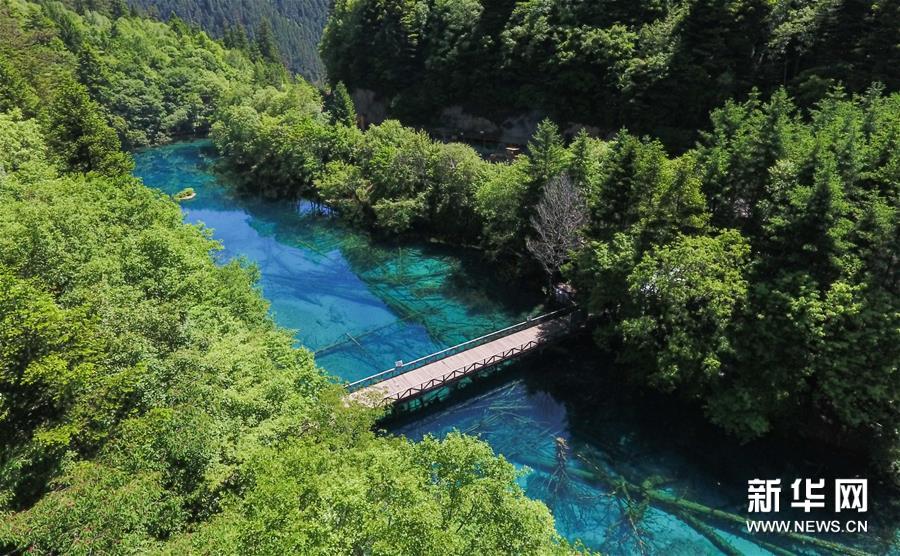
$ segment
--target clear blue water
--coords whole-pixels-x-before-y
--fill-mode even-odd
[[[224,260],[242,256],[260,269],[260,285],[278,324],[295,331],[298,343],[316,352],[318,364],[342,380],[353,381],[392,367],[398,359],[408,361],[520,321],[531,312],[539,310],[534,297],[512,298],[475,262],[440,248],[379,245],[304,204],[277,203],[239,197],[230,188],[222,187],[210,166],[215,157],[207,141],[173,144],[136,153],[136,173],[148,185],[171,194],[192,186],[197,197],[182,204],[186,222],[205,225],[224,248],[218,255]]]
[[[544,501],[551,508],[561,534],[609,554],[723,554],[710,539],[710,532],[741,554],[772,554],[767,549],[740,536],[734,526],[709,522],[705,533],[660,504],[643,502],[637,485],[650,481],[655,489],[743,515],[748,477],[779,477],[790,471],[801,477],[822,469],[783,461],[784,446],[738,446],[695,424],[703,419],[679,415],[680,407],[661,408],[655,400],[637,399],[612,381],[600,387],[591,377],[604,375],[602,357],[585,345],[562,351],[552,351],[485,380],[446,402],[385,424],[389,432],[415,438],[457,430],[479,435],[518,467],[531,470],[519,480],[529,496]],[[196,189],[197,197],[182,204],[187,222],[204,224],[224,247],[218,256],[225,260],[240,256],[259,266],[261,287],[277,323],[295,331],[297,343],[315,351],[319,365],[341,380],[351,381],[454,344],[521,320],[540,309],[534,296],[513,291],[470,255],[434,246],[381,245],[302,204],[293,205],[240,197],[210,168],[216,157],[207,142],[197,141],[136,152],[136,174],[148,184],[171,195],[188,186]],[[810,547],[798,547],[768,539],[793,553],[817,553]],[[814,458],[814,454],[789,454],[789,458]],[[630,487],[615,487],[621,479]]]

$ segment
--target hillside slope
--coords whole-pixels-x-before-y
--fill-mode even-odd
[[[264,21],[269,23],[285,63],[292,71],[302,74],[305,78],[316,81],[325,75],[317,47],[327,18],[328,0],[276,0],[269,2],[258,0],[128,0],[129,4],[145,12],[152,17],[167,19],[174,14],[188,22],[196,24],[216,37],[221,37],[234,26],[242,26],[252,38]]]
[[[494,120],[535,111],[559,121],[574,121],[612,131],[624,126],[636,133],[652,133],[671,146],[690,147],[708,121],[708,112],[731,98],[744,98],[754,87],[767,94],[782,86],[804,107],[810,107],[839,83],[852,92],[864,91],[874,81],[883,82],[889,91],[898,89],[900,3],[869,0],[681,0],[665,2],[531,0],[518,2],[495,0],[381,2],[377,0],[337,0],[322,39],[322,53],[330,79],[343,81],[351,89],[373,89],[390,109],[391,115],[410,123],[426,123],[448,106],[461,105],[466,111]]]
[[[229,49],[177,20],[168,25],[127,14],[124,4],[78,6],[81,16],[55,1],[0,0],[0,439],[0,554],[564,554],[570,550],[555,532],[549,508],[524,496],[515,469],[479,440],[458,434],[417,442],[374,435],[374,413],[341,402],[342,389],[317,368],[312,354],[272,322],[255,282],[258,272],[238,261],[219,266],[211,255],[221,247],[202,226],[187,225],[176,202],[130,175],[132,162],[119,140],[159,142],[177,134],[201,131],[212,115],[240,99],[271,99],[276,107],[289,107],[311,118],[326,119],[317,89],[300,80],[288,80],[282,67],[238,49]]]

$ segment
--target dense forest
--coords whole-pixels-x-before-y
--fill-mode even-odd
[[[272,1],[250,0],[128,0],[130,5],[137,7],[154,17],[167,18],[173,14],[206,30],[216,37],[223,37],[228,41],[240,40],[240,34],[248,34],[252,42],[270,33],[278,47],[281,57],[289,69],[312,81],[317,81],[324,77],[324,68],[318,52],[318,46],[326,20],[329,4],[328,0],[276,0]]]
[[[754,86],[767,95],[784,86],[800,107],[808,108],[840,82],[850,92],[864,92],[874,80],[885,83],[891,91],[900,87],[900,46],[896,37],[900,24],[900,3],[869,0],[702,0],[651,1],[605,0],[578,3],[562,0],[418,0],[403,2],[372,0],[337,0],[321,44],[330,79],[344,81],[348,87],[373,89],[386,101],[394,115],[410,122],[428,122],[442,107],[457,104],[497,122],[505,115],[538,110],[560,122],[573,121],[614,131],[623,125],[636,134],[651,133],[672,145],[687,148],[707,121],[708,112],[730,98],[744,98]]]
[[[620,131],[607,141],[580,134],[567,145],[550,119],[540,124],[524,155],[505,163],[487,162],[467,145],[441,143],[394,120],[361,131],[353,125],[352,101],[341,82],[319,107],[307,85],[259,93],[221,111],[211,129],[214,142],[254,193],[286,198],[315,197],[337,209],[345,218],[386,234],[412,234],[482,248],[486,256],[524,276],[543,270],[549,280],[567,279],[576,286],[582,305],[596,318],[595,337],[619,361],[625,379],[679,395],[702,406],[709,419],[744,440],[787,430],[866,450],[886,473],[900,470],[897,398],[900,393],[900,280],[897,263],[900,234],[900,94],[876,81],[855,94],[836,84],[806,108],[783,87],[768,93],[753,90],[742,100],[729,100],[711,112],[695,147],[673,157],[659,140]]]
[[[317,49],[326,20],[329,4],[327,0],[305,0],[301,1],[277,0],[272,2],[259,0],[63,0],[66,4],[79,12],[94,11],[112,15],[120,15],[129,9],[149,17],[167,21],[174,16],[204,30],[213,37],[225,40],[226,45],[233,47],[258,44],[265,45],[271,42],[277,49],[277,58],[285,63],[289,70],[299,74],[311,81],[318,81],[323,77],[324,69]]]
[[[0,0],[0,429],[0,547],[5,552],[65,553],[150,552],[182,553],[549,554],[575,551],[557,535],[548,508],[523,496],[513,467],[476,439],[459,434],[419,443],[374,435],[375,412],[341,402],[341,391],[269,316],[252,267],[236,262],[217,266],[208,230],[183,224],[177,203],[130,176],[132,161],[124,149],[207,133],[246,192],[278,199],[308,198],[330,205],[343,218],[378,235],[435,239],[476,248],[511,276],[540,283],[570,281],[591,318],[593,338],[617,361],[621,379],[683,397],[741,442],[783,430],[866,451],[885,474],[900,483],[900,255],[900,117],[896,2],[718,2],[395,1],[338,0],[322,45],[332,86],[323,89],[287,74],[273,25],[251,38],[232,25],[218,42],[185,16],[162,22],[139,16],[120,2]],[[390,99],[395,112],[422,122],[435,108],[458,102],[487,113],[537,107],[561,121],[571,119],[617,131],[598,139],[583,132],[566,142],[552,118],[540,123],[524,154],[505,162],[488,162],[469,145],[440,142],[396,120],[359,130],[348,88],[371,87]]]
[[[859,96],[836,89],[809,111],[801,111],[783,89],[766,98],[754,92],[746,102],[729,102],[711,114],[711,130],[688,152],[672,158],[657,140],[638,138],[623,131],[607,142],[581,134],[567,146],[552,121],[541,123],[525,154],[508,163],[485,162],[469,145],[440,143],[393,120],[363,131],[349,125],[341,87],[325,102],[336,107],[323,113],[309,86],[298,85],[283,91],[269,90],[224,110],[211,129],[216,146],[244,176],[249,190],[282,197],[310,196],[321,199],[351,220],[388,234],[410,233],[483,248],[486,256],[524,272],[542,266],[551,279],[567,278],[577,286],[583,306],[597,317],[596,340],[615,355],[630,379],[701,403],[710,419],[743,439],[757,438],[775,428],[818,436],[828,429],[829,441],[864,446],[888,469],[895,465],[900,439],[891,424],[900,422],[895,401],[900,393],[900,278],[897,265],[900,234],[900,96],[875,85]],[[571,237],[542,242],[542,233],[562,230],[574,220]]]
[[[166,131],[197,129],[207,116],[199,107],[222,109],[236,98],[270,96],[268,87],[281,71],[221,45],[179,23],[166,24],[124,15],[114,19],[92,11],[80,16],[57,3],[4,0],[0,4],[0,433],[0,552],[9,553],[401,554],[560,553],[571,551],[556,533],[547,507],[523,496],[513,467],[478,440],[458,434],[418,443],[372,434],[374,412],[341,402],[341,389],[317,368],[309,350],[294,348],[291,335],[275,326],[255,285],[255,270],[237,262],[217,266],[210,254],[220,248],[201,227],[185,225],[177,203],[130,176],[132,162],[119,143],[149,125]],[[310,101],[318,94],[307,85],[295,85]],[[158,87],[160,104],[145,104]],[[143,75],[142,87],[122,84]]]
[[[1,52],[27,79],[38,82],[38,89],[52,84],[39,81],[47,71],[45,65],[72,67],[76,79],[82,84],[127,148],[157,144],[179,137],[206,133],[217,102],[229,95],[241,95],[255,82],[281,83],[288,75],[282,66],[265,57],[251,55],[249,50],[226,49],[203,33],[198,33],[179,19],[172,20],[168,25],[141,18],[108,16],[90,10],[82,17],[57,2],[43,4],[41,14],[33,16],[24,24],[7,24]],[[36,110],[36,106],[25,106],[26,113]],[[8,13],[7,21],[14,22]]]

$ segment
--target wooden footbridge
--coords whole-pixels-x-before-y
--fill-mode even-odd
[[[458,381],[465,377],[501,364],[536,350],[565,335],[571,330],[574,312],[572,307],[530,318],[525,321],[406,363],[400,361],[392,368],[349,384],[347,398],[371,405],[389,405],[397,402],[410,400]]]

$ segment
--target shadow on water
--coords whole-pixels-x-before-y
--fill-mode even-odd
[[[791,482],[797,478],[825,479],[866,477],[867,461],[858,454],[838,451],[786,435],[742,445],[706,421],[698,409],[667,396],[630,387],[624,374],[586,338],[578,338],[516,363],[452,392],[442,392],[441,399],[412,412],[401,413],[383,422],[383,434],[400,434],[417,439],[429,434],[441,436],[455,429],[479,436],[516,465],[532,469],[520,482],[529,496],[543,500],[552,510],[559,530],[567,537],[582,539],[588,546],[612,554],[668,553],[683,554],[802,554],[893,553],[897,513],[890,500],[897,494],[893,488],[878,481],[874,472],[869,473],[869,513],[838,516],[844,519],[863,519],[869,521],[869,534],[813,535],[818,545],[774,536],[748,536],[744,523],[747,513],[747,480],[754,478],[782,478],[783,494],[781,520],[833,520],[832,511],[806,513],[789,507]],[[673,503],[672,499],[690,501],[689,507]]]
[[[446,400],[382,424],[389,432],[419,438],[427,434],[442,435],[455,429],[481,436],[510,461],[533,470],[519,480],[529,496],[544,501],[552,509],[560,534],[611,554],[732,554],[843,553],[838,549],[764,537],[749,539],[727,516],[745,516],[747,479],[782,478],[786,507],[793,478],[855,477],[866,465],[857,455],[832,451],[788,437],[741,445],[707,424],[700,411],[666,397],[627,387],[627,370],[618,369],[586,339],[573,339],[479,379],[457,391],[438,394]],[[310,210],[306,207],[237,196],[212,169],[216,158],[207,141],[171,145],[137,153],[137,172],[148,184],[170,194],[193,186],[198,198],[183,204],[186,222],[204,222],[222,244],[221,261],[241,256],[257,265],[261,273],[260,285],[278,324],[296,331],[297,342],[317,352],[318,364],[344,380],[353,380],[460,342],[509,325],[538,310],[537,297],[510,289],[476,254],[440,245],[381,242]],[[887,501],[892,491],[877,482],[870,486],[869,536],[816,536],[877,552],[888,552],[895,513]],[[815,514],[784,513],[778,518],[818,519]]]

